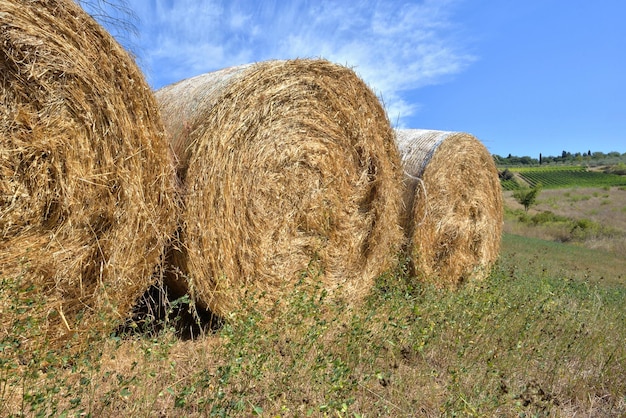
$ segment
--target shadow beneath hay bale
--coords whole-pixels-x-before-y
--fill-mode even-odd
[[[223,320],[209,310],[205,309],[192,303],[188,295],[181,295],[165,284],[155,284],[150,287],[136,302],[133,308],[132,316],[116,330],[115,334],[120,337],[141,336],[155,336],[168,330],[173,330],[176,336],[182,340],[193,340],[218,331],[223,326]]]

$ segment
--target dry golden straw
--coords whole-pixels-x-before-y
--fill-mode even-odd
[[[440,287],[455,287],[466,280],[484,278],[498,257],[500,246],[503,221],[503,204],[498,174],[492,156],[478,139],[468,133],[410,129],[403,130],[397,129],[395,133],[405,172],[405,204],[406,210],[403,223],[408,231],[410,256],[417,276]]]
[[[0,337],[15,333],[20,340],[61,342],[76,334],[75,344],[84,341],[87,335],[110,332],[152,281],[151,277],[176,226],[175,214],[174,167],[152,92],[132,59],[105,31],[72,0],[0,0],[0,275]],[[22,333],[31,321],[36,321],[40,339]]]
[[[370,291],[374,278],[394,265],[403,240],[399,222],[402,172],[394,137],[384,110],[375,95],[350,69],[320,59],[265,62],[222,70],[179,82],[157,92],[161,113],[179,159],[178,173],[183,183],[185,205],[181,230],[182,251],[174,258],[188,279],[177,278],[178,287],[193,293],[194,298],[222,317],[238,308],[246,292],[266,296],[259,301],[259,308],[269,308],[301,279],[320,284],[328,291],[355,302]]]

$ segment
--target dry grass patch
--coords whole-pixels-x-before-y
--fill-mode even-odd
[[[505,231],[514,234],[562,242],[574,242],[590,248],[607,250],[617,254],[623,254],[626,247],[626,217],[622,216],[622,208],[626,203],[626,193],[618,187],[606,188],[546,189],[539,194],[536,205],[532,206],[526,215],[521,215],[522,207],[512,196],[512,192],[505,191],[503,195],[507,213],[505,224]],[[532,221],[538,217],[542,219],[559,218],[561,221],[539,222]]]
[[[490,276],[476,286],[465,286],[454,291],[412,281],[403,270],[380,278],[370,296],[356,309],[330,299],[323,289],[296,288],[283,298],[287,309],[270,321],[256,307],[256,297],[247,297],[221,330],[196,341],[178,341],[169,329],[155,337],[139,336],[124,340],[113,338],[87,353],[64,360],[65,353],[52,359],[53,365],[32,364],[27,375],[8,373],[0,366],[0,415],[12,413],[29,415],[158,416],[378,416],[401,417],[428,416],[622,416],[626,412],[624,372],[626,364],[623,278],[589,280],[581,275],[579,261],[599,259],[598,264],[608,264],[597,252],[583,249],[571,254],[565,246],[505,235],[505,253]]]
[[[586,188],[564,189],[543,189],[537,198],[537,204],[530,209],[529,214],[545,211],[550,211],[556,214],[574,219],[585,218],[619,230],[626,231],[626,218],[620,214],[626,205],[626,191],[616,187],[610,188]],[[518,209],[522,207],[512,198],[512,192],[504,192],[505,205],[513,209]]]

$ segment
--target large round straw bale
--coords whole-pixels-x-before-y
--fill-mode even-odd
[[[179,159],[178,173],[183,182],[185,206],[181,231],[182,251],[178,255],[178,265],[190,278],[178,282],[179,287],[193,292],[196,300],[222,316],[238,308],[246,290],[266,296],[258,302],[259,308],[270,307],[302,278],[320,284],[330,292],[354,302],[370,291],[375,277],[392,267],[401,248],[403,237],[399,222],[402,174],[399,156],[387,117],[377,98],[352,70],[323,60],[290,60],[265,62],[227,69],[195,77],[161,89],[156,94],[164,121]]]
[[[477,138],[467,133],[411,129],[396,129],[395,133],[405,172],[405,204],[406,210],[403,222],[409,235],[409,252],[417,277],[442,287],[455,287],[466,280],[484,278],[499,255],[503,218],[503,207],[501,191],[497,170],[491,154]]]
[[[41,337],[55,343],[75,335],[107,332],[131,309],[133,303],[149,286],[152,275],[175,228],[174,165],[153,94],[133,60],[103,29],[72,0],[1,0],[0,5],[0,280],[0,333],[6,335],[35,321]],[[19,335],[25,340],[33,336]]]

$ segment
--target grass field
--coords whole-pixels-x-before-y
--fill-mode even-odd
[[[505,213],[505,230],[509,233],[544,239],[550,241],[568,242],[588,247],[608,250],[618,254],[626,254],[626,189],[619,187],[603,188],[570,188],[541,190],[537,198],[537,202],[525,213],[522,205],[516,202],[511,191],[504,191]]]
[[[159,333],[114,335],[80,356],[48,351],[22,352],[8,334],[0,342],[0,416],[105,416],[134,417],[171,416],[332,416],[336,417],[415,416],[624,416],[626,412],[626,312],[625,259],[609,252],[505,234],[502,256],[492,275],[485,282],[467,286],[456,292],[439,290],[411,282],[402,270],[380,278],[365,306],[350,310],[347,301],[329,301],[321,292],[312,297],[296,289],[285,313],[271,322],[254,313],[253,299],[246,315],[233,315],[222,328],[193,341],[179,339],[171,327]],[[3,292],[11,291],[10,278],[3,277]]]

